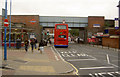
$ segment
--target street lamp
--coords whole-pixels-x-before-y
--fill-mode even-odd
[[[119,1],[119,5],[117,6],[119,9],[119,18],[118,16],[119,24],[119,31],[120,29],[120,0]],[[120,34],[119,36],[119,50],[120,48]]]
[[[5,27],[5,28],[4,32],[5,30],[4,42],[4,60],[7,60],[7,50],[6,39],[7,27]],[[5,20],[9,21],[7,19],[7,0],[5,0]],[[5,23],[5,21],[3,22]],[[5,26],[5,24],[3,25]]]
[[[11,12],[12,0],[10,0],[10,19],[9,32],[9,48],[11,48]]]

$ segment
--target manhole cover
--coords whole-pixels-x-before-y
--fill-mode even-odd
[[[12,60],[14,61],[24,63],[28,62],[27,61],[21,60]]]

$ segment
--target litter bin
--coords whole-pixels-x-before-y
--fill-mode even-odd
[[[16,48],[19,49],[21,48],[21,39],[17,39],[16,42]]]

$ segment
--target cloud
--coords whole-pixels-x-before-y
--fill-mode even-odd
[[[35,14],[51,16],[80,16],[84,17],[85,15],[85,17],[93,15],[91,16],[105,16],[106,18],[110,18],[112,19],[116,17],[118,17],[118,8],[116,6],[118,5],[118,1],[120,0],[12,0],[12,14]],[[8,15],[9,13],[9,1],[11,0],[8,0]],[[4,1],[2,1],[2,7],[4,7]]]

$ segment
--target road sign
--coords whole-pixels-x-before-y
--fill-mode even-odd
[[[8,27],[8,19],[5,19],[4,22],[4,26],[7,27]]]
[[[93,24],[93,27],[100,27],[100,24]]]
[[[119,19],[117,18],[115,18],[115,29],[119,29]]]
[[[36,20],[34,19],[33,18],[30,22],[31,24],[35,24]]]

